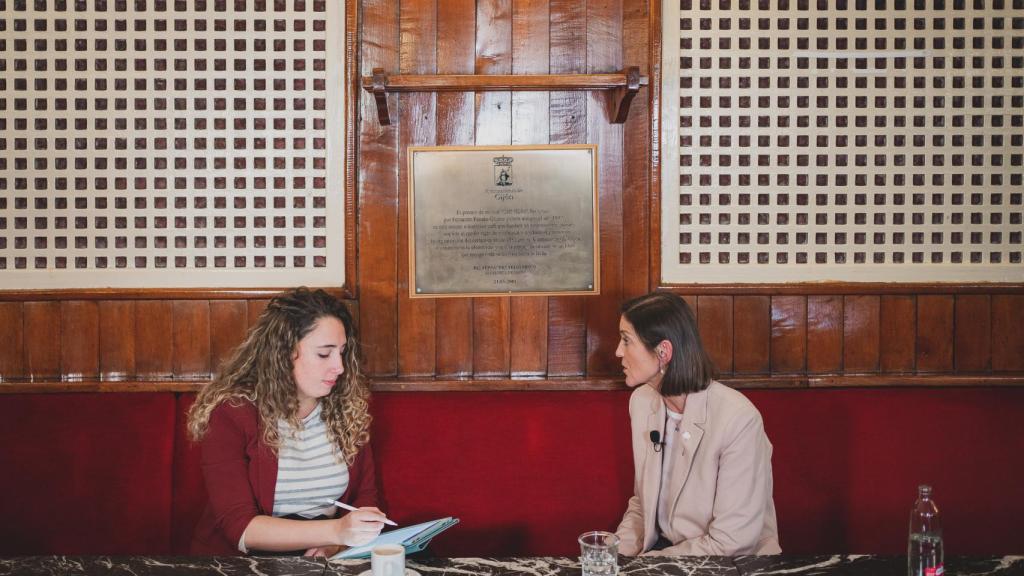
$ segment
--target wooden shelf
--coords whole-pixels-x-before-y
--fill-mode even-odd
[[[387,100],[387,93],[412,92],[469,92],[492,91],[562,91],[585,90],[609,91],[614,99],[613,123],[622,123],[626,120],[632,100],[641,87],[648,85],[648,77],[640,75],[639,68],[634,66],[617,73],[540,75],[402,75],[388,76],[382,68],[374,68],[372,76],[362,78],[363,89],[374,95],[380,124],[389,126],[391,122]]]

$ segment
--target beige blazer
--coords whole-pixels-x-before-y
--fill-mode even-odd
[[[659,528],[674,545],[654,553],[666,555],[728,555],[780,553],[774,504],[771,462],[772,446],[765,433],[760,413],[744,395],[717,382],[712,382],[707,389],[687,396],[680,432],[665,429],[666,408],[660,394],[648,385],[639,386],[632,394],[629,407],[631,422],[635,477],[635,488],[617,532],[620,539],[620,552],[630,556],[649,551],[659,537],[655,526],[661,476],[661,453],[654,451],[649,431],[677,434],[675,446],[682,451],[665,488],[671,491],[671,524]]]

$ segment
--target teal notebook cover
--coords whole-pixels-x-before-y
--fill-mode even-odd
[[[421,550],[426,547],[433,537],[459,522],[459,518],[447,517],[394,530],[380,534],[377,538],[365,545],[349,548],[331,557],[331,559],[354,559],[369,558],[372,549],[376,546],[387,544],[399,544],[404,547],[407,555]]]

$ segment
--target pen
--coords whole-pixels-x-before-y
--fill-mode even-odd
[[[356,511],[360,509],[341,502],[336,500],[326,500],[331,504],[340,508],[351,511]],[[383,521],[385,524],[393,526],[398,526],[394,521],[385,518]]]

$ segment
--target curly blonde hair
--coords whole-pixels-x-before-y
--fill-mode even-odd
[[[337,457],[349,465],[360,448],[368,442],[371,417],[368,411],[369,391],[360,373],[357,344],[352,317],[343,303],[321,290],[298,288],[281,294],[273,298],[243,341],[222,366],[214,380],[200,391],[188,414],[188,432],[193,441],[200,441],[207,431],[211,412],[224,401],[236,405],[251,402],[258,410],[262,441],[276,452],[281,443],[276,422],[286,420],[294,431],[303,428],[297,413],[299,406],[296,384],[293,373],[293,358],[300,340],[313,330],[318,320],[325,317],[335,317],[344,325],[347,342],[342,354],[344,372],[331,392],[320,400],[323,420]]]

